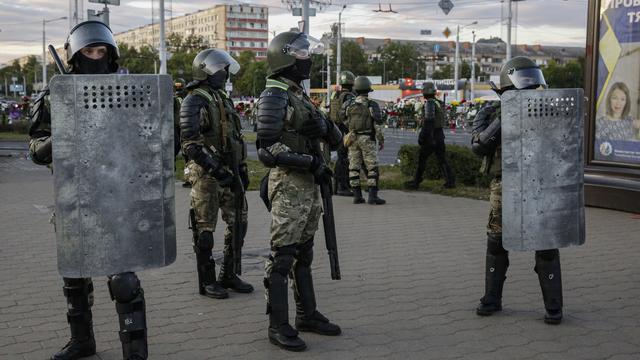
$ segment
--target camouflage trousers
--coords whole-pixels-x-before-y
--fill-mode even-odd
[[[360,135],[356,135],[356,140],[348,147],[349,169],[349,181],[351,187],[360,187],[360,177],[361,165],[363,162],[367,170],[367,185],[370,187],[377,187],[379,174],[378,173],[378,167],[377,144],[376,140],[372,140],[370,135],[364,134]]]
[[[227,225],[224,233],[225,243],[225,252],[232,239],[232,231],[235,220],[234,194],[228,187],[224,188],[220,186],[215,178],[205,172],[203,168],[191,160],[187,165],[186,176],[186,180],[192,184],[191,193],[191,208],[194,209],[197,229],[200,233],[206,231],[214,232],[216,228],[219,209],[221,211],[222,219]],[[247,224],[247,202],[245,197],[242,212],[242,219],[243,223]]]
[[[270,170],[269,178],[268,195],[272,205],[271,213],[272,219],[270,229],[272,255],[277,248],[292,245],[301,245],[312,239],[317,231],[320,217],[322,212],[319,191],[311,173],[277,167]],[[272,256],[267,259],[265,266],[266,278],[269,278],[272,266]]]
[[[490,211],[487,228],[488,233],[494,235],[502,235],[502,193],[501,178],[497,177],[491,180],[490,187]]]

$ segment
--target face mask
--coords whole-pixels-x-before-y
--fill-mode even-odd
[[[302,59],[297,59],[294,65],[289,68],[291,69],[284,74],[292,80],[298,83],[302,81],[310,78],[310,72],[312,63],[311,59],[307,59],[301,60]]]
[[[75,72],[78,74],[106,74],[110,73],[109,68],[109,57],[110,56],[106,55],[101,58],[96,60],[88,58],[81,53],[78,53],[78,56],[75,62]]]
[[[206,81],[208,85],[215,89],[223,89],[227,80],[228,75],[226,71],[224,70],[219,70],[219,71],[215,73],[212,75],[207,76],[207,77]]]

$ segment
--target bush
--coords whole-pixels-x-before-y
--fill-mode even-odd
[[[468,148],[456,145],[446,145],[446,155],[450,166],[455,175],[457,184],[458,183],[470,186],[488,187],[490,181],[490,177],[482,174],[479,171],[483,160],[478,157]],[[419,145],[402,145],[398,153],[401,172],[406,176],[412,177],[415,173],[419,155]],[[425,173],[425,179],[441,179],[442,175],[434,153],[428,157]]]
[[[0,132],[12,132],[20,134],[27,134],[31,125],[30,121],[22,120],[20,121],[16,121],[12,123],[14,124],[3,123],[5,124],[0,124]]]

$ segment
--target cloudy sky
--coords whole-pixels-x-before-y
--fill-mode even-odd
[[[317,37],[328,31],[331,24],[337,21],[342,5],[347,4],[342,16],[347,37],[363,36],[368,37],[426,40],[446,40],[442,32],[448,26],[454,33],[449,39],[455,41],[455,28],[477,21],[477,25],[467,27],[461,31],[460,41],[471,41],[471,30],[475,30],[479,38],[495,36],[506,38],[506,26],[501,25],[501,14],[506,18],[506,1],[494,0],[451,0],[455,6],[446,16],[438,6],[439,0],[389,0],[385,1],[363,0],[348,1],[342,0],[325,1],[330,6],[324,6],[317,16],[311,18],[311,34]],[[514,30],[511,38],[518,43],[575,46],[585,46],[588,0],[525,0],[517,3],[517,18],[514,4]],[[42,54],[42,19],[54,19],[68,15],[68,0],[0,0],[0,64],[17,57],[29,54]],[[292,17],[287,7],[286,0],[211,1],[205,0],[164,0],[168,17],[182,15],[219,4],[242,3],[266,5],[270,7],[269,31],[281,32],[295,26],[299,18]],[[156,8],[155,14],[157,18],[158,0],[120,0],[121,6],[111,7],[111,27],[116,32],[151,23],[153,14],[152,7]],[[49,22],[46,26],[46,41],[58,46],[62,45],[69,29],[69,20]],[[101,5],[88,3],[88,0],[70,0],[84,2],[84,13],[88,9],[99,9]],[[396,13],[373,12],[380,7],[384,10],[389,10],[389,4]],[[420,29],[432,30],[432,36],[420,35]]]

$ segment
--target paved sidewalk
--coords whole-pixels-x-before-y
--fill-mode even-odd
[[[561,250],[565,296],[565,321],[558,327],[543,324],[543,306],[532,253],[513,253],[504,293],[504,312],[488,318],[479,318],[473,311],[483,293],[485,232],[488,202],[410,192],[382,191],[380,195],[388,201],[386,206],[352,205],[349,198],[334,198],[343,281],[330,281],[327,257],[321,232],[316,239],[316,257],[313,265],[319,310],[343,327],[342,337],[325,337],[303,333],[309,351],[293,354],[275,348],[266,339],[267,320],[261,270],[268,251],[268,215],[255,193],[248,193],[250,224],[244,251],[244,277],[256,287],[254,294],[232,294],[228,300],[214,300],[197,295],[195,265],[187,219],[188,191],[176,186],[178,237],[178,257],[173,266],[139,273],[147,299],[150,359],[405,359],[640,359],[640,216],[595,208],[587,208],[587,243],[583,246]],[[52,201],[52,177],[46,169],[34,167],[20,157],[0,158],[0,359],[46,359],[69,339],[62,285],[56,269],[55,238],[49,220]],[[94,320],[98,355],[89,359],[120,359],[116,310],[109,298],[105,278],[95,278]],[[216,232],[216,257],[220,257],[221,233]]]

